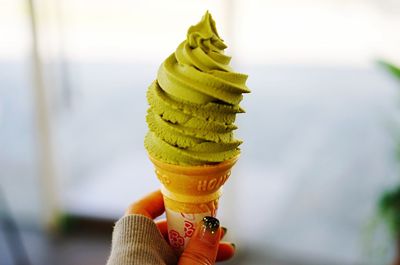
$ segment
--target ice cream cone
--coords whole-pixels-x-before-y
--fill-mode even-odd
[[[197,166],[186,166],[169,164],[149,156],[155,167],[156,174],[162,185],[161,190],[164,198],[168,227],[169,238],[171,246],[178,252],[182,252],[193,233],[196,225],[205,216],[215,216],[218,206],[218,201],[221,195],[223,185],[230,176],[231,169],[238,159],[238,156],[220,163]]]

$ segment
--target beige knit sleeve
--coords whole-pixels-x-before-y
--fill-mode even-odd
[[[115,225],[112,238],[112,247],[110,256],[106,265],[170,265],[177,264],[177,258],[170,246],[166,242],[157,228],[153,220],[141,215],[129,215],[120,219]]]

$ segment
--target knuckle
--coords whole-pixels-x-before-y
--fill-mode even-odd
[[[201,252],[193,251],[189,251],[191,252],[183,252],[181,256],[181,258],[186,259],[184,260],[195,262],[190,264],[202,265],[213,265],[214,263],[207,255]]]

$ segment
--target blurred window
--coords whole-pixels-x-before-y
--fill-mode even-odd
[[[147,108],[146,89],[156,77],[158,67],[186,36],[187,27],[198,22],[207,9],[213,14],[220,34],[227,44],[235,70],[250,74],[248,84],[253,93],[246,97],[242,104],[248,112],[238,118],[239,136],[245,140],[241,161],[236,170],[238,177],[232,178],[226,188],[220,214],[235,231],[249,231],[238,236],[262,259],[266,255],[263,250],[270,245],[304,258],[313,255],[343,264],[358,264],[362,257],[358,240],[363,223],[374,210],[376,198],[395,172],[391,156],[392,146],[384,124],[397,109],[393,101],[397,93],[394,83],[376,68],[375,61],[382,58],[400,63],[400,2],[396,0],[245,0],[202,1],[192,0],[115,0],[34,0],[36,29],[48,109],[51,139],[43,143],[38,142],[36,91],[33,86],[32,65],[31,15],[26,0],[0,0],[0,153],[1,183],[8,200],[13,202],[12,210],[20,216],[34,216],[38,221],[45,207],[43,191],[48,183],[41,178],[40,152],[48,143],[54,150],[54,168],[57,187],[53,187],[61,213],[116,219],[121,215],[128,203],[159,186],[143,146],[143,139],[147,129],[145,118]],[[240,215],[252,216],[261,209],[255,201],[265,202],[264,208],[249,228],[241,222]]]

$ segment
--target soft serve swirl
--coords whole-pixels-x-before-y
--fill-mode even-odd
[[[159,68],[157,79],[150,86],[147,93],[147,98],[150,106],[146,119],[149,127],[149,131],[145,138],[145,146],[150,155],[167,163],[187,165],[197,165],[220,162],[232,158],[240,153],[238,146],[242,143],[233,136],[233,132],[237,127],[233,124],[237,113],[245,112],[239,105],[242,98],[242,94],[251,92],[246,85],[247,75],[234,72],[229,65],[231,57],[225,55],[224,51],[227,47],[217,33],[215,23],[209,12],[206,12],[201,21],[196,25],[189,28],[186,40],[179,45],[175,52],[168,57]]]

